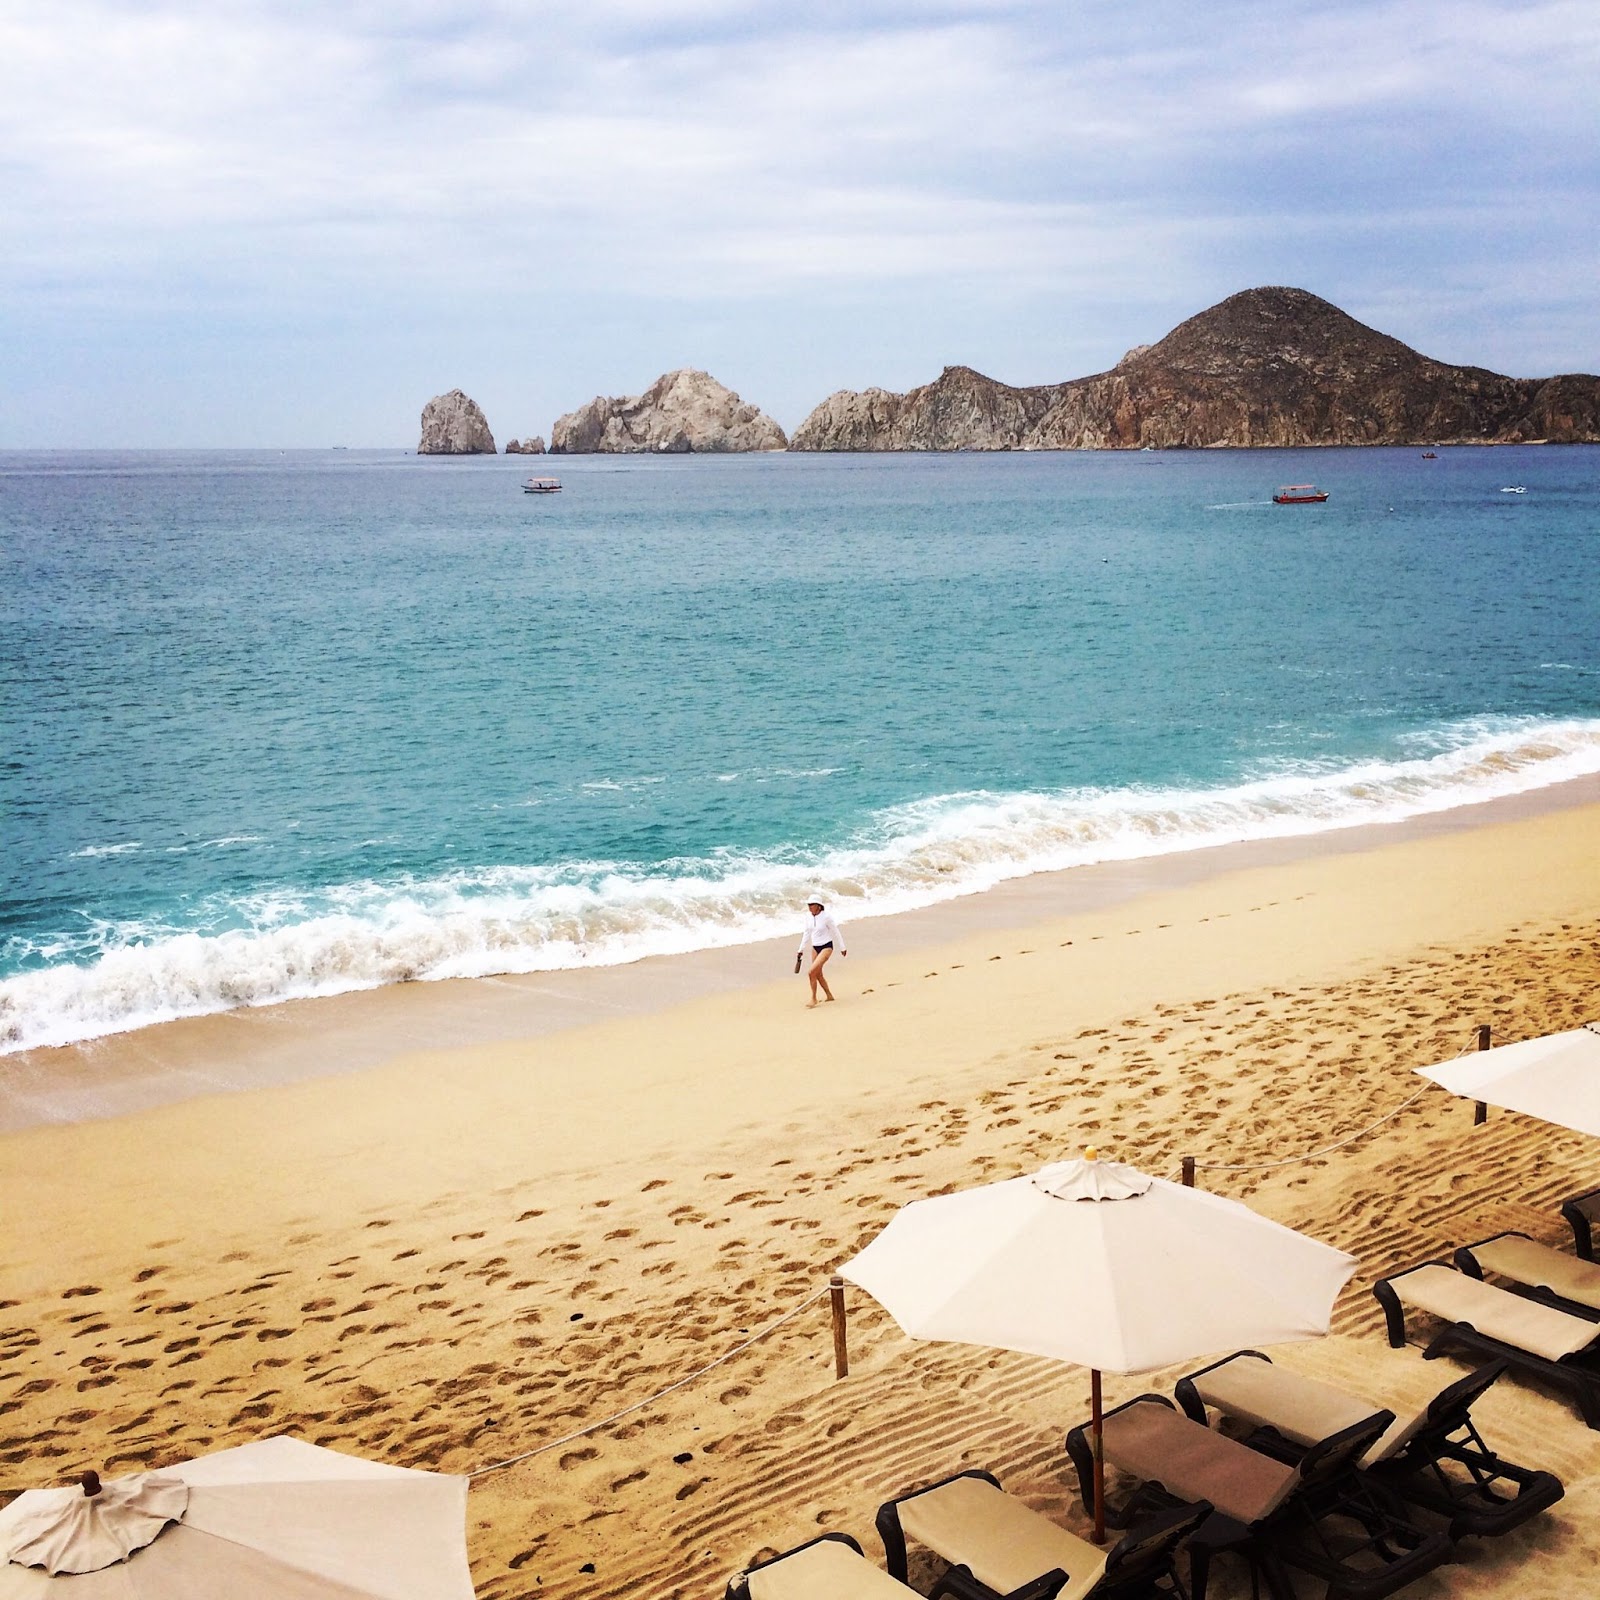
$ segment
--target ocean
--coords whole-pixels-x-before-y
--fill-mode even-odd
[[[612,963],[795,932],[814,888],[847,924],[1046,870],[1408,817],[1600,772],[1600,447],[1486,449],[1166,452],[1011,455],[420,459],[398,451],[0,454],[0,1051],[84,1040],[170,1018],[406,981]],[[1319,506],[1273,506],[1276,485],[1314,480],[1332,496]],[[560,496],[523,496],[521,477],[556,471]]]

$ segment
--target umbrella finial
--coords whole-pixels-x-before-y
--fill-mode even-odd
[[[102,1491],[102,1483],[98,1473],[89,1469],[81,1474],[80,1481],[85,1497],[92,1498],[99,1495]]]
[[[1088,1147],[1083,1158],[1048,1165],[1030,1179],[1034,1186],[1055,1198],[1070,1200],[1100,1201],[1133,1198],[1149,1190],[1153,1181],[1149,1176],[1119,1162],[1101,1158],[1096,1148]]]

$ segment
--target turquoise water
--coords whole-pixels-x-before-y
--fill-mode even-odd
[[[980,889],[1029,871],[1412,815],[1600,770],[1600,448],[1253,453],[561,459],[561,496],[522,496],[518,459],[422,460],[396,452],[0,455],[0,697],[6,724],[0,900],[0,1048],[79,1039],[167,1017],[414,979],[612,962],[789,931],[805,890],[820,884],[844,921]],[[1276,484],[1315,480],[1333,494],[1325,506],[1273,507]]]

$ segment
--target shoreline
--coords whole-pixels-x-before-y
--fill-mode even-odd
[[[38,1047],[0,1056],[0,1135],[40,1126],[115,1118],[212,1094],[235,1093],[366,1071],[414,1052],[526,1042],[605,1021],[657,1013],[690,1001],[753,989],[786,977],[792,941],[786,937],[660,956],[614,965],[399,984],[171,1020],[64,1046]],[[1366,853],[1415,840],[1438,838],[1577,808],[1600,807],[1600,774],[1390,822],[1357,824],[1283,838],[1244,841],[1026,875],[928,906],[881,915],[843,917],[864,958],[902,956],[986,933],[1021,931],[1043,920],[1088,915],[1239,872]]]
[[[908,1341],[864,1295],[850,1295],[850,1377],[834,1382],[826,1306],[819,1304],[712,1371],[706,1369],[808,1297],[907,1200],[1027,1172],[1090,1143],[1159,1176],[1196,1155],[1202,1184],[1357,1255],[1362,1266],[1336,1307],[1332,1338],[1274,1349],[1274,1359],[1384,1404],[1414,1405],[1459,1367],[1385,1345],[1372,1279],[1506,1228],[1562,1244],[1557,1201],[1593,1185],[1593,1140],[1507,1113],[1474,1128],[1470,1103],[1419,1087],[1412,1071],[1470,1047],[1477,1023],[1506,1041],[1590,1021],[1600,983],[1600,805],[1590,803],[1246,865],[1144,890],[1108,884],[1103,906],[1023,916],[1035,896],[984,906],[948,938],[850,957],[844,1003],[809,1014],[789,973],[532,1037],[403,1053],[368,1070],[191,1099],[112,1119],[37,1127],[0,1137],[0,1208],[16,1220],[0,1279],[13,1409],[0,1419],[0,1452],[14,1484],[62,1481],[89,1467],[113,1476],[281,1432],[395,1464],[463,1473],[551,1447],[472,1484],[467,1535],[479,1600],[708,1600],[751,1557],[831,1528],[867,1534],[878,1502],[964,1465],[985,1466],[1028,1502],[1085,1530],[1059,1441],[1088,1405],[1083,1371],[982,1348]],[[1473,1411],[1495,1450],[1562,1478],[1563,1504],[1417,1586],[1418,1600],[1554,1600],[1580,1591],[1600,1556],[1600,1443],[1562,1398],[1508,1376]],[[1171,1384],[1178,1370],[1107,1380],[1107,1404]],[[1217,1571],[1215,1600],[1243,1600],[1237,1571]]]

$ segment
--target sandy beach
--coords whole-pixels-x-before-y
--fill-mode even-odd
[[[1321,1149],[1393,1112],[1420,1087],[1412,1071],[1468,1048],[1479,1023],[1507,1042],[1600,1017],[1600,804],[1521,815],[1484,808],[1452,825],[1331,835],[1328,846],[1134,873],[1052,915],[1026,892],[852,929],[853,954],[830,968],[841,1003],[811,1013],[770,946],[598,975],[612,1001],[497,980],[421,986],[189,1023],[8,1061],[0,1204],[8,1223],[0,1303],[0,1455],[8,1488],[61,1479],[90,1466],[119,1473],[281,1431],[400,1464],[469,1472],[565,1437],[691,1375],[803,1301],[907,1199],[1028,1171],[1090,1143],[1164,1176],[1193,1154],[1203,1183],[1359,1256],[1330,1340],[1284,1349],[1281,1360],[1383,1399],[1428,1393],[1438,1369],[1383,1342],[1373,1278],[1504,1227],[1563,1243],[1557,1201],[1598,1181],[1591,1141],[1506,1113],[1474,1129],[1471,1107],[1432,1089],[1369,1136],[1322,1160],[1234,1172]],[[1086,1375],[1018,1355],[910,1342],[863,1297],[851,1292],[851,1376],[836,1383],[824,1301],[700,1379],[602,1429],[477,1480],[469,1502],[469,1543],[480,1596],[713,1596],[750,1557],[838,1526],[865,1540],[882,1498],[965,1465],[987,1466],[1032,1503],[1084,1529],[1060,1436],[1087,1412]],[[1600,1557],[1600,1441],[1561,1398],[1503,1379],[1481,1404],[1483,1430],[1504,1455],[1562,1476],[1567,1498],[1528,1527],[1421,1581],[1415,1595],[1552,1597],[1580,1592]],[[1108,1381],[1108,1401],[1169,1385],[1174,1373]],[[95,1088],[75,1102],[72,1062]],[[1242,1593],[1224,1566],[1212,1593]]]

